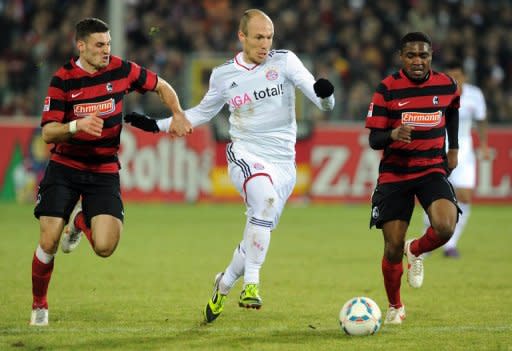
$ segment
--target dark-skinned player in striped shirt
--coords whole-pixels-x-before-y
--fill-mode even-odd
[[[450,76],[431,70],[432,46],[430,38],[422,32],[407,33],[401,40],[399,53],[403,68],[384,79],[377,88],[373,96],[366,120],[366,127],[370,129],[369,142],[372,149],[383,150],[377,185],[372,196],[372,208],[370,225],[382,229],[385,244],[382,262],[382,269],[389,305],[384,324],[401,324],[405,317],[405,308],[400,297],[401,278],[403,273],[402,260],[404,253],[408,262],[407,279],[411,287],[418,288],[422,286],[424,273],[422,255],[444,245],[452,236],[458,217],[459,209],[454,191],[446,176],[457,166],[458,142],[458,120],[459,96],[456,83]],[[416,197],[429,216],[430,226],[420,238],[404,241],[415,204]],[[446,135],[448,140],[448,152],[445,151]]]

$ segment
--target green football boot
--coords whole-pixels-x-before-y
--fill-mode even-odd
[[[213,322],[223,311],[224,305],[227,295],[224,295],[219,292],[219,286],[221,279],[224,274],[225,273],[221,272],[216,275],[214,283],[213,292],[212,296],[209,300],[204,310],[204,317],[206,322],[209,323]]]
[[[239,306],[247,308],[260,309],[262,306],[262,300],[259,295],[258,286],[257,284],[247,284],[244,289],[241,293],[239,301]]]

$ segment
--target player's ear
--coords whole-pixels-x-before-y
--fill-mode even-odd
[[[81,40],[77,40],[76,43],[76,47],[79,53],[83,52],[84,50],[85,52],[85,48],[86,44],[85,41]]]
[[[243,44],[245,40],[246,36],[245,35],[242,31],[238,31],[238,35],[239,41]]]

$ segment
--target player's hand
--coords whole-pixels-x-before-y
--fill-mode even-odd
[[[88,134],[95,136],[100,137],[102,132],[104,121],[103,119],[99,117],[99,110],[97,109],[93,114],[85,116],[85,117],[77,120],[77,132],[82,131]]]
[[[481,144],[478,151],[480,158],[484,160],[490,160],[491,158],[491,154],[489,148],[487,144]]]
[[[180,113],[174,113],[173,116],[168,132],[173,136],[177,136],[180,137],[188,135],[192,133],[193,129],[192,125],[188,120],[183,112],[178,112]]]
[[[451,174],[451,171],[457,167],[458,163],[458,149],[448,149],[447,156],[447,164],[448,170]]]
[[[326,98],[332,95],[334,91],[334,87],[329,80],[323,78],[319,78],[314,84],[313,87],[316,95],[320,98]]]
[[[157,133],[160,131],[156,121],[143,114],[140,114],[136,112],[132,112],[124,116],[124,121],[139,129],[150,132]]]
[[[412,140],[412,130],[414,130],[414,126],[406,125],[403,124],[398,127],[392,130],[391,135],[391,139],[395,141],[401,141],[406,143],[410,143]]]

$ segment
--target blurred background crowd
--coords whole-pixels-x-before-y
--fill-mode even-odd
[[[222,55],[226,59],[233,57],[240,49],[236,35],[240,16],[247,8],[261,8],[273,19],[275,30],[274,48],[291,49],[308,62],[316,77],[328,77],[336,85],[337,109],[334,113],[314,115],[315,119],[364,121],[372,93],[381,79],[398,68],[398,41],[407,31],[424,31],[432,37],[434,50],[433,67],[437,70],[443,70],[443,63],[454,60],[461,60],[472,83],[482,87],[488,106],[488,117],[491,123],[512,123],[512,0],[399,0],[393,1],[359,0],[125,0],[124,26],[126,43],[125,57],[153,70],[170,82],[181,96],[188,96],[186,68],[191,57],[205,57]],[[76,54],[74,44],[74,24],[83,17],[98,17],[109,22],[107,0],[0,0],[0,115],[39,117],[49,80],[54,71]],[[165,114],[159,104],[131,94],[127,108]],[[187,108],[188,99],[181,103]]]

